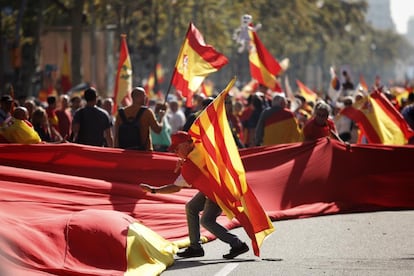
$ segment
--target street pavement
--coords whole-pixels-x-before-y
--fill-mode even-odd
[[[162,276],[178,275],[183,276],[205,276],[247,275],[251,276],[262,275],[335,275],[410,276],[414,275],[414,210],[406,211],[387,211],[364,213],[345,214],[279,221],[274,221],[275,232],[266,239],[262,245],[260,257],[256,257],[252,250],[232,260],[226,260],[221,257],[229,250],[228,245],[218,240],[204,244],[205,256],[200,258],[176,259],[174,265],[163,272]],[[250,245],[250,241],[242,228],[231,230]]]

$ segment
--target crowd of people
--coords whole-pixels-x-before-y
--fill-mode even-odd
[[[160,101],[148,99],[146,91],[141,87],[135,87],[131,92],[132,103],[120,112],[113,110],[114,102],[112,98],[101,98],[96,88],[90,87],[80,96],[61,95],[48,97],[46,102],[40,102],[34,98],[14,100],[10,95],[2,95],[0,110],[0,141],[4,143],[36,143],[40,142],[53,143],[72,142],[87,145],[136,149],[140,150],[166,152],[171,143],[171,135],[179,131],[188,131],[200,112],[213,101],[213,97],[208,97],[199,92],[194,95],[191,109],[183,101],[174,95],[169,97],[167,101]],[[274,93],[261,86],[246,98],[240,96],[241,93],[233,93],[226,98],[225,106],[228,119],[235,140],[239,148],[299,142],[313,140],[323,137],[329,137],[350,143],[360,142],[357,124],[342,114],[341,109],[350,106],[364,95],[352,82],[348,74],[343,71],[344,81],[341,85],[341,96],[334,102],[328,98],[320,98],[313,102],[309,102],[298,92],[293,99],[286,97],[284,93]],[[139,145],[124,147],[120,133],[124,120],[132,122],[140,110],[138,125]],[[411,127],[414,128],[414,95],[411,91],[401,105],[396,106]],[[393,96],[385,91],[386,96],[393,102]],[[26,116],[21,116],[23,110]]]

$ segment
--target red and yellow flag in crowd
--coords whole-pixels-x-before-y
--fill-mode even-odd
[[[201,85],[204,79],[210,74],[217,71],[229,62],[228,61],[227,57],[217,51],[210,45],[206,44],[202,35],[192,22],[190,23],[183,43],[178,56],[175,66],[171,82],[175,87],[187,101],[186,105],[189,107],[192,105],[192,95]]]
[[[205,96],[209,97],[213,96],[214,92],[214,84],[211,80],[205,79],[201,85],[201,94],[202,92]]]
[[[72,87],[71,74],[71,70],[69,60],[67,45],[66,40],[64,43],[64,49],[62,66],[61,73],[61,85],[62,91],[63,93],[67,93]]]
[[[359,85],[360,87],[364,93],[368,93],[369,91],[368,85],[367,84],[363,75],[361,74],[359,78]]]
[[[369,95],[358,101],[351,107],[346,107],[340,112],[357,123],[362,132],[362,135],[365,135],[369,143],[383,144],[388,145],[405,145],[410,137],[414,134],[402,116],[382,93],[378,91],[374,91]]]
[[[119,59],[117,72],[115,81],[114,94],[114,111],[116,111],[118,106],[124,105],[128,105],[131,101],[130,97],[130,93],[132,89],[132,67],[131,63],[125,34],[121,34],[121,39]]]
[[[300,95],[301,95],[305,98],[307,102],[313,102],[315,103],[318,97],[318,95],[305,85],[300,81],[298,80],[296,80],[296,84],[297,83]]]
[[[161,92],[159,89],[157,91],[153,90],[158,88],[155,87],[155,79],[158,79],[157,80],[157,85],[161,84],[164,80],[164,71],[161,64],[157,63],[155,68],[156,72],[156,78],[154,72],[152,71],[149,76],[145,85],[144,84],[144,88],[149,98],[153,98],[155,97],[159,99],[162,97]]]
[[[229,84],[199,116],[195,121],[189,131],[195,143],[195,148],[190,154],[182,170],[182,174],[186,180],[219,205],[222,209],[229,219],[236,218],[244,228],[251,240],[255,255],[259,256],[259,248],[265,237],[274,231],[274,227],[253,192],[247,184],[245,172],[242,162],[227,119],[224,102],[227,95],[237,79],[235,77]]]
[[[268,51],[262,43],[259,38],[256,32],[251,28],[249,30],[250,41],[249,54],[249,58],[251,77],[257,80],[261,85],[265,86],[273,91],[280,92],[282,91],[278,80],[276,79],[277,75],[281,73],[283,69],[279,63]]]

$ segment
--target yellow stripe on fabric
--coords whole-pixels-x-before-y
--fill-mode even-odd
[[[271,145],[289,143],[299,142],[303,141],[302,133],[298,126],[298,125],[294,118],[291,118],[276,122],[270,125],[266,125],[264,129],[263,141],[263,145],[267,146]]]
[[[127,270],[124,275],[128,276],[155,275],[160,275],[166,268],[174,263],[174,256],[178,250],[178,247],[173,243],[163,238],[155,232],[141,224],[136,222],[129,226],[128,231],[126,250],[127,262]]]
[[[226,185],[233,196],[237,199],[246,191],[247,187],[244,170],[235,141],[230,139],[234,139],[231,132],[224,109],[224,101],[228,91],[225,93],[221,93],[210,108],[214,107],[217,117],[218,126],[213,123],[206,112],[201,113],[199,118],[201,127],[205,130],[208,139],[214,151],[214,155],[207,154],[206,163],[208,169],[215,180],[220,185]],[[234,168],[238,176],[241,183],[241,190],[236,184],[228,168]],[[216,131],[221,132],[224,138],[225,145],[218,145],[216,141]],[[222,156],[226,153],[230,159],[227,165]],[[220,175],[223,178],[224,182],[220,179]],[[217,160],[212,159],[215,155]],[[222,164],[219,166],[216,164]]]
[[[255,236],[258,247],[260,248],[263,242],[267,236],[274,232],[274,227],[269,217],[265,214],[263,215],[266,217],[267,223],[267,227],[269,228],[262,230],[264,231],[255,232]],[[247,205],[247,203],[244,197],[241,200],[241,205],[242,203],[244,213],[246,214],[250,222],[253,222],[252,217],[256,215],[256,214],[250,212],[256,210],[250,210]],[[252,226],[254,227],[253,223]]]

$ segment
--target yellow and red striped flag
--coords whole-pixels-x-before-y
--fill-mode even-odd
[[[64,50],[62,67],[61,72],[61,86],[63,93],[66,93],[72,88],[71,73],[70,65],[69,61],[67,45],[66,40],[64,43]]]
[[[275,230],[269,218],[248,185],[246,179],[245,171],[227,119],[224,102],[227,95],[237,79],[235,77],[229,84],[199,116],[195,121],[189,131],[195,143],[195,149],[190,153],[182,171],[184,178],[195,187],[220,206],[229,219],[236,218],[244,228],[251,240],[255,255],[259,256],[259,249],[265,237]]]
[[[130,97],[130,93],[132,89],[132,67],[131,63],[125,34],[122,34],[121,37],[120,52],[117,73],[115,81],[114,94],[114,111],[116,111],[118,106],[130,104],[131,100]]]
[[[249,52],[249,58],[251,77],[257,80],[260,84],[265,86],[273,91],[282,92],[279,82],[276,78],[278,74],[282,73],[282,68],[278,61],[271,55],[262,43],[256,33],[252,28],[249,28],[250,43]]]
[[[210,45],[206,44],[202,35],[192,22],[190,22],[186,36],[179,53],[175,66],[171,82],[179,92],[180,91],[182,96],[187,98],[187,105],[189,108],[192,104],[192,95],[201,85],[204,79],[210,74],[217,71],[229,62],[228,61],[227,57],[217,51]]]
[[[378,91],[374,91],[369,95],[358,101],[351,107],[346,107],[340,112],[357,123],[362,132],[367,138],[369,143],[383,144],[388,145],[405,145],[410,137],[414,134],[402,116],[382,93]]]
[[[298,86],[300,95],[301,95],[305,98],[307,102],[313,102],[315,103],[318,97],[318,95],[301,82],[302,81],[296,80],[296,82]]]

